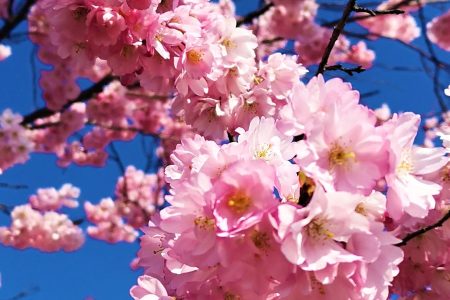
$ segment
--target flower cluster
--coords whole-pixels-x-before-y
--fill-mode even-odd
[[[130,165],[126,170],[124,176],[119,178],[116,186],[115,199],[107,198],[101,200],[99,204],[95,205],[89,202],[85,202],[84,206],[88,220],[95,225],[87,227],[87,232],[91,237],[113,243],[121,241],[133,242],[137,238],[138,234],[136,230],[144,225],[157,208],[163,204],[162,189],[163,180],[155,174],[146,174]]]
[[[198,135],[184,139],[171,155],[172,164],[165,169],[166,179],[170,186],[169,205],[144,230],[138,264],[145,269],[145,274],[130,292],[135,299],[144,299],[146,294],[164,298],[170,296],[192,299],[230,298],[253,299],[296,299],[301,295],[315,299],[386,299],[404,254],[397,245],[404,236],[418,227],[435,222],[448,205],[448,185],[443,174],[449,159],[444,148],[421,148],[413,145],[420,118],[412,113],[395,114],[390,119],[379,122],[374,111],[360,104],[358,92],[339,79],[325,81],[319,76],[306,84],[298,83],[294,85],[276,120],[269,118],[254,118],[247,129],[237,128],[238,140],[221,146]],[[381,179],[385,182],[385,194],[377,192]],[[407,289],[399,288],[400,293],[405,294]],[[408,260],[401,265],[408,269]]]
[[[32,208],[41,211],[53,211],[61,209],[64,206],[71,208],[78,207],[78,202],[76,199],[80,196],[80,189],[70,184],[64,184],[58,191],[54,188],[41,188],[37,190],[37,194],[29,196],[29,201]]]
[[[32,140],[30,131],[25,129],[21,126],[22,116],[15,114],[7,108],[0,116],[0,173],[14,165],[20,163],[25,163],[29,157],[29,153],[34,149],[34,144]]]
[[[69,219],[68,216],[54,211],[47,211],[43,213],[32,208],[30,204],[26,204],[15,207],[11,214],[12,221],[10,227],[0,227],[0,243],[7,246],[11,246],[19,249],[34,248],[47,252],[52,252],[61,250],[68,251],[74,251],[80,248],[84,242],[84,236],[82,230]]]

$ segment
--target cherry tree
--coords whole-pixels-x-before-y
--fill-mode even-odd
[[[443,0],[389,0],[384,2],[297,0],[260,1],[258,8],[239,17],[234,1],[178,0],[0,0],[0,62],[14,54],[14,44],[24,38],[35,45],[34,57],[45,67],[37,75],[43,102],[42,107],[22,114],[5,107],[0,116],[0,172],[30,161],[30,155],[43,154],[55,156],[59,168],[78,166],[103,167],[114,162],[121,172],[111,197],[80,202],[80,189],[69,183],[54,187],[41,187],[20,205],[12,206],[0,202],[0,210],[10,217],[10,223],[0,226],[0,244],[18,249],[34,248],[46,252],[79,250],[89,237],[112,244],[140,242],[140,249],[130,266],[143,271],[129,291],[132,299],[387,299],[395,294],[402,299],[450,299],[450,149],[450,78],[450,6]],[[340,77],[356,82],[361,73],[366,73],[379,63],[372,44],[386,39],[416,53],[432,83],[432,99],[440,110],[424,118],[413,112],[391,112],[388,105],[370,108],[361,101],[372,94],[357,90]],[[140,140],[158,145],[156,151],[146,151],[146,165],[141,168],[125,164],[114,143]],[[85,216],[75,219],[62,211],[82,206]],[[26,21],[26,33],[17,28]],[[21,188],[4,182],[3,188]],[[80,79],[88,80],[90,85],[80,84]]]

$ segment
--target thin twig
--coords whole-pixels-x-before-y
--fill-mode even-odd
[[[395,244],[395,246],[402,246],[406,245],[409,241],[419,236],[424,234],[429,231],[442,226],[449,218],[450,220],[450,209],[440,220],[433,224],[420,229],[411,233],[410,233],[404,237],[400,243]]]
[[[63,107],[59,112],[63,112],[69,108],[73,104],[79,102],[83,102],[87,101],[92,98],[96,94],[102,92],[104,87],[115,79],[115,77],[111,75],[107,75],[102,79],[88,88],[82,91],[78,96],[78,97],[66,103]],[[44,107],[24,116],[23,120],[20,125],[27,125],[32,123],[38,119],[48,117],[53,115],[58,112],[56,112]]]
[[[117,163],[118,166],[122,174],[125,174],[125,166],[118,152],[113,143],[110,143],[109,146],[113,155],[110,155],[110,158]]]
[[[353,9],[355,12],[366,13],[370,15],[371,16],[383,15],[392,14],[397,15],[402,14],[405,12],[403,10],[397,9],[391,9],[381,10],[371,9],[363,7],[360,7],[360,6],[356,4]]]
[[[22,291],[17,294],[14,296],[8,299],[9,300],[19,300],[27,297],[31,295],[40,291],[40,288],[36,286],[35,286],[26,291]]]
[[[15,16],[11,16],[10,19],[6,20],[3,26],[0,30],[0,43],[3,39],[8,38],[10,34],[22,21],[26,19],[29,11],[36,1],[37,0],[27,0]]]
[[[38,50],[37,46],[34,46],[30,56],[31,71],[32,75],[31,77],[32,83],[32,98],[35,109],[38,105],[37,98],[37,89],[38,91],[37,84],[37,74],[36,57]]]
[[[241,26],[244,24],[252,22],[255,19],[267,12],[270,8],[274,6],[274,4],[273,3],[269,3],[265,5],[257,10],[253,11],[239,19],[237,22],[237,27]]]
[[[330,56],[332,50],[338,38],[343,30],[348,19],[353,10],[353,8],[356,2],[356,0],[349,0],[345,8],[341,18],[332,33],[332,35],[323,55],[320,63],[315,75],[322,74],[325,70],[326,65]]]
[[[361,73],[365,71],[367,69],[365,69],[361,66],[357,66],[352,68],[348,68],[341,65],[341,64],[338,64],[330,66],[325,66],[325,70],[336,70],[344,72],[351,76],[355,75],[353,74],[356,73]]]

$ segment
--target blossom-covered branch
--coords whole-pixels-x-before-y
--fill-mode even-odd
[[[450,219],[450,210],[448,210],[440,220],[433,224],[422,228],[418,230],[408,234],[402,239],[402,242],[396,244],[396,246],[405,246],[409,241],[422,235],[430,231],[439,227],[443,226],[446,221]]]

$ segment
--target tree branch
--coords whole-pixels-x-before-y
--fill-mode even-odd
[[[342,64],[337,64],[335,65],[329,66],[325,66],[325,69],[326,71],[331,70],[338,70],[346,73],[351,76],[353,76],[354,73],[361,73],[365,71],[367,69],[362,68],[362,66],[357,66],[352,68],[348,68],[341,65]]]
[[[31,7],[35,4],[36,0],[27,0],[15,16],[10,16],[10,19],[6,20],[3,26],[0,30],[0,43],[3,39],[8,38],[10,34],[22,21],[26,19],[29,11]]]
[[[86,102],[96,94],[102,92],[104,87],[113,81],[115,77],[111,75],[107,75],[102,79],[88,88],[84,90],[79,94],[77,98],[71,100],[63,106],[63,108],[58,112],[63,112],[69,108],[73,104],[79,102]],[[53,115],[59,111],[53,111],[45,107],[33,112],[27,115],[25,115],[21,123],[22,126],[28,125],[32,123],[38,119],[48,117]]]
[[[439,221],[433,224],[408,234],[401,240],[403,241],[394,245],[400,247],[405,245],[411,240],[419,236],[424,234],[429,231],[442,226],[449,218],[450,220],[450,209]]]
[[[349,0],[343,12],[342,16],[337,25],[334,29],[332,33],[332,35],[323,55],[320,63],[315,75],[322,74],[325,70],[325,68],[332,50],[339,36],[343,30],[348,19],[353,10],[356,0]]]
[[[357,12],[366,13],[370,15],[371,16],[383,15],[388,14],[396,14],[394,15],[403,14],[404,12],[404,11],[399,9],[395,9],[377,10],[371,9],[363,7],[361,7],[356,4],[354,7],[354,11]]]
[[[253,11],[239,19],[237,22],[237,27],[241,26],[246,23],[249,23],[260,16],[267,12],[270,8],[274,6],[274,4],[273,3],[269,3],[265,5],[257,10]]]

